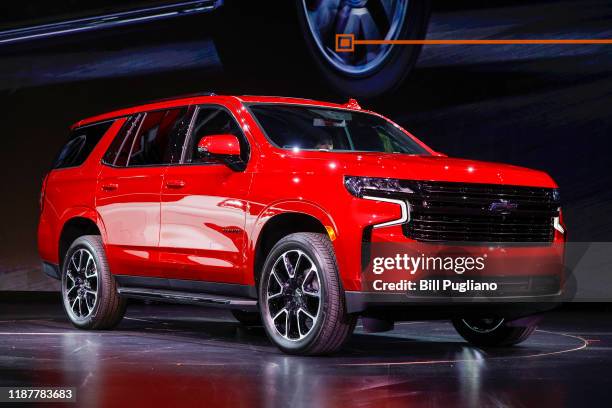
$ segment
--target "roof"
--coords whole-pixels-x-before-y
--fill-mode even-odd
[[[275,96],[257,96],[249,95],[237,96],[206,94],[193,94],[195,95],[182,96],[149,102],[142,104],[116,110],[87,118],[79,121],[71,126],[72,129],[98,122],[128,116],[140,112],[162,109],[182,105],[206,103],[211,100],[234,99],[244,103],[277,103],[290,104],[313,105],[329,107],[355,109],[359,105],[344,104],[340,104],[309,99],[291,97]]]
[[[341,108],[345,108],[347,105],[329,102],[310,99],[304,98],[288,97],[280,96],[264,96],[244,95],[242,96],[236,96],[239,100],[245,103],[273,103],[296,104],[301,104],[323,106]]]

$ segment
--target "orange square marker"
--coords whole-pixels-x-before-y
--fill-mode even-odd
[[[336,52],[354,52],[354,34],[336,34]]]

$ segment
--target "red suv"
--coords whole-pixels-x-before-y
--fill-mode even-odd
[[[321,354],[338,350],[353,331],[357,316],[363,316],[367,330],[390,329],[394,321],[426,317],[450,318],[463,338],[478,345],[510,345],[525,339],[534,329],[536,320],[528,317],[551,307],[547,301],[559,296],[563,282],[561,268],[504,270],[496,272],[500,303],[477,296],[462,300],[442,289],[411,297],[407,292],[371,291],[365,271],[371,263],[376,245],[386,243],[451,248],[477,248],[488,251],[500,250],[507,256],[523,257],[533,251],[560,258],[565,237],[556,183],[543,172],[508,165],[449,158],[431,149],[385,117],[362,109],[353,99],[344,105],[294,98],[201,94],[156,102],[100,115],[77,122],[42,186],[38,247],[46,274],[61,280],[63,303],[71,323],[82,329],[108,329],[118,324],[125,313],[127,297],[228,307],[243,324],[263,324],[270,339],[286,353]],[[464,273],[475,283],[491,277]]]

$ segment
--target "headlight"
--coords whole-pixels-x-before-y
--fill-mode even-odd
[[[560,201],[560,194],[559,189],[556,188],[552,190],[552,200],[557,203],[561,202]]]
[[[344,176],[344,182],[345,186],[350,193],[355,196],[360,198],[366,195],[376,195],[382,193],[386,195],[390,193],[398,193],[411,194],[415,192],[412,189],[405,185],[403,181],[396,179],[349,176]]]

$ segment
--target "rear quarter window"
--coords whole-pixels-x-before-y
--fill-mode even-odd
[[[95,124],[75,129],[71,132],[68,140],[54,160],[52,167],[54,169],[58,169],[78,166],[84,163],[97,144],[113,123],[113,120],[101,123]]]

